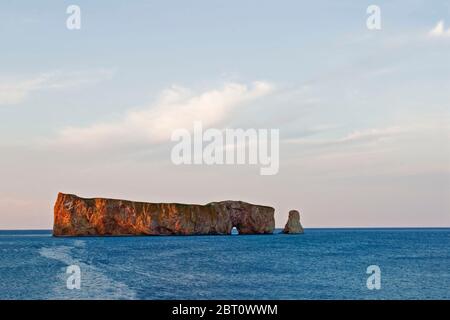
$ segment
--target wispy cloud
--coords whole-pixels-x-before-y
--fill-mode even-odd
[[[434,37],[450,37],[450,29],[449,27],[446,31],[445,28],[445,22],[442,20],[438,22],[432,30],[430,30],[429,35],[429,36]]]
[[[104,80],[110,79],[114,75],[114,70],[100,69],[95,70],[75,71],[64,72],[62,71],[58,71],[43,73],[30,77],[26,79],[22,78],[8,79],[0,79],[0,106],[5,105],[16,105],[26,101],[30,94],[37,91],[49,89],[50,90],[81,86],[94,84]]]
[[[378,140],[407,132],[407,128],[403,128],[396,126],[398,127],[388,127],[379,129],[377,128],[351,132],[351,133],[341,138],[336,140],[335,143],[344,143],[361,142]]]
[[[27,98],[30,93],[38,89],[44,85],[48,81],[49,75],[43,74],[31,79],[12,82],[13,83],[4,81],[0,84],[0,105],[10,105],[19,104]]]
[[[303,173],[304,177],[308,175],[324,177],[371,177],[383,175],[387,177],[423,174],[448,174],[450,169],[448,164],[449,158],[448,149],[442,148],[443,142],[448,140],[449,134],[449,128],[445,121],[435,118],[431,119],[416,119],[393,126],[364,129],[352,131],[339,135],[333,129],[329,132],[335,134],[335,138],[321,138],[313,137],[285,140],[285,148],[290,148],[291,152],[290,158],[284,160],[286,166],[291,165],[297,166]]]
[[[145,143],[157,143],[169,140],[173,130],[181,128],[191,129],[194,121],[201,121],[204,127],[221,125],[227,120],[232,110],[256,99],[270,94],[274,89],[273,85],[266,82],[258,81],[250,84],[232,83],[225,84],[222,88],[196,93],[186,88],[175,86],[163,91],[155,103],[142,109],[129,111],[124,114],[121,119],[111,122],[99,122],[86,127],[70,127],[64,128],[56,139],[51,142],[63,146],[76,146],[84,148],[96,148],[115,145],[129,145]]]
[[[407,132],[410,128],[395,126],[391,127],[379,128],[375,128],[360,130],[356,130],[349,133],[341,137],[330,139],[305,138],[291,139],[286,140],[287,143],[292,143],[308,145],[315,146],[334,146],[348,144],[355,144],[368,143],[395,136]]]

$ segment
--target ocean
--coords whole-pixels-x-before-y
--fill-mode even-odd
[[[351,299],[450,299],[450,229],[306,229],[303,235],[264,235],[127,237],[53,238],[50,230],[30,231],[0,231],[0,299]],[[66,283],[71,274],[65,273],[70,265],[78,265],[80,272],[80,289],[68,289]],[[368,289],[367,280],[371,275],[366,272],[370,265],[378,266],[380,289]]]

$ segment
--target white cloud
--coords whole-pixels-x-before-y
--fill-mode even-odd
[[[49,74],[42,74],[32,79],[12,82],[12,83],[4,81],[0,83],[0,105],[9,105],[18,104],[25,100],[31,92],[40,88],[47,82],[49,78]]]
[[[406,127],[392,126],[393,127],[378,128],[374,128],[362,130],[358,130],[351,132],[344,136],[338,138],[332,139],[323,139],[305,138],[291,139],[285,141],[291,143],[298,143],[307,145],[320,146],[332,146],[346,144],[353,144],[368,143],[391,137],[396,136],[403,133],[407,132],[411,129]]]
[[[64,128],[56,139],[51,142],[60,146],[75,146],[89,148],[96,148],[114,145],[129,145],[145,143],[157,143],[169,140],[173,130],[181,128],[191,129],[195,121],[201,121],[204,127],[221,125],[234,109],[260,97],[265,96],[272,92],[274,88],[271,84],[259,81],[249,85],[237,83],[227,83],[221,88],[212,90],[197,94],[188,89],[175,86],[163,91],[156,103],[143,109],[126,112],[121,119],[111,122],[101,122],[85,127],[70,127]]]
[[[355,131],[336,141],[336,143],[346,143],[355,142],[372,141],[381,139],[389,137],[403,133],[407,131],[407,129],[399,127],[388,127],[384,128],[378,128],[368,129],[360,131]]]
[[[450,37],[450,28],[446,30],[445,29],[445,24],[443,20],[440,20],[436,25],[429,33],[429,36],[436,37]]]
[[[58,71],[46,73],[42,73],[28,79],[0,79],[0,106],[5,105],[16,105],[25,101],[29,95],[36,91],[46,89],[60,89],[93,84],[111,78],[114,72],[113,70],[99,69],[98,70],[62,72],[63,71]]]

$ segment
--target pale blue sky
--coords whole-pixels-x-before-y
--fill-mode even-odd
[[[190,202],[203,203],[225,199],[236,199],[275,206],[278,227],[284,224],[289,209],[300,209],[305,226],[450,226],[450,105],[450,1],[399,1],[120,1],[1,1],[0,10],[0,228],[50,228],[52,224],[52,207],[58,191],[74,193],[84,196],[102,196],[158,202]],[[195,119],[205,121],[216,127],[279,128],[282,140],[279,175],[262,178],[255,167],[176,167],[170,161],[171,142],[145,138],[139,130],[117,136],[130,113],[142,115],[148,111],[164,118],[160,98],[169,89],[181,99],[187,93],[190,98],[216,90],[226,98],[225,89],[231,82],[245,89],[237,103],[212,119],[202,113]],[[366,28],[366,7],[371,4],[380,5],[382,30],[372,31]],[[81,6],[81,30],[69,31],[66,27],[66,9],[71,3]],[[266,83],[270,90],[257,92],[254,82]],[[141,129],[158,125],[147,117]],[[179,120],[189,124],[191,119],[180,114]],[[256,92],[258,98],[249,100],[247,96]],[[101,126],[109,128],[99,135]],[[443,22],[444,30],[435,29]]]

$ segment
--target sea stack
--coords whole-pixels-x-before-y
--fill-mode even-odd
[[[303,228],[300,222],[300,215],[298,211],[296,210],[290,210],[288,220],[282,233],[287,234],[299,234],[304,232]]]
[[[274,215],[274,208],[266,206],[256,205],[240,201],[229,201],[213,202],[205,205],[168,203],[150,203],[100,198],[85,199],[74,195],[59,193],[54,208],[54,217],[53,236],[116,236],[139,235],[229,235],[235,226],[240,234],[272,234],[275,226]]]

